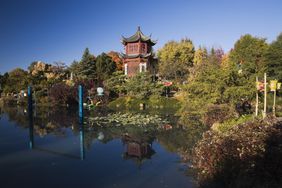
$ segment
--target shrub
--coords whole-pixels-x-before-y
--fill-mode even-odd
[[[232,109],[232,106],[225,104],[218,105],[216,104],[214,105],[210,105],[207,107],[207,111],[204,115],[203,118],[204,124],[211,126],[215,123],[222,123],[222,122],[235,117],[237,116],[236,112],[235,112],[233,107]]]
[[[282,122],[279,122],[275,119],[268,118],[266,121],[258,120],[252,121],[235,126],[229,130],[225,135],[218,132],[208,131],[203,135],[203,139],[199,142],[194,149],[193,156],[193,166],[198,172],[198,176],[199,184],[204,187],[282,187],[282,182],[281,178],[282,172],[282,163],[281,159],[282,155]]]

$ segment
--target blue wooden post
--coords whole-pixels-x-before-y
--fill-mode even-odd
[[[81,160],[84,160],[85,156],[84,141],[84,130],[83,123],[84,119],[83,104],[83,86],[81,85],[80,84],[78,88],[79,102],[79,116],[80,132],[80,154]]]
[[[29,141],[29,145],[30,149],[33,149],[34,147],[34,141],[33,126],[34,128],[33,123],[33,108],[32,93],[32,87],[30,86],[28,86],[28,106],[29,122],[29,137],[30,137]]]
[[[83,111],[83,86],[81,85],[80,84],[78,88],[79,100],[79,116],[80,118],[84,116]]]

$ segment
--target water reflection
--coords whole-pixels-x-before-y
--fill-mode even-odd
[[[148,141],[141,138],[130,136],[127,134],[126,134],[122,136],[122,141],[125,146],[125,151],[123,155],[123,158],[127,160],[129,159],[135,161],[138,167],[140,168],[144,160],[149,159],[155,154],[155,152],[152,147],[152,140],[148,142]]]
[[[36,117],[36,114],[33,113],[34,111],[32,106],[29,106],[28,114],[29,126],[29,148],[32,149],[39,151],[48,153],[52,154],[66,157],[76,159],[84,160],[85,158],[85,154],[84,129],[84,121],[83,117],[80,117],[79,120],[79,128],[80,152],[80,156],[72,155],[67,153],[59,152],[57,151],[44,148],[39,147],[41,146],[36,146],[35,148],[34,135],[34,117]],[[49,123],[45,124],[48,125]],[[47,127],[49,126],[44,126]],[[47,136],[47,131],[46,134]]]
[[[36,113],[19,107],[7,107],[2,108],[3,114],[0,123],[0,167],[6,171],[0,172],[1,177],[3,177],[5,186],[0,185],[2,187],[20,187],[19,183],[15,183],[11,179],[15,171],[22,176],[17,177],[18,182],[28,182],[33,187],[41,187],[43,181],[48,188],[54,186],[54,182],[57,184],[62,184],[62,187],[78,187],[74,185],[80,185],[83,187],[137,187],[141,185],[145,187],[192,187],[191,178],[187,177],[180,162],[179,151],[186,150],[189,145],[185,140],[189,133],[178,127],[172,122],[164,127],[147,125],[139,127],[137,126],[110,126],[106,127],[92,126],[85,120],[78,118],[76,109],[37,108]],[[93,113],[91,116],[105,116],[104,112],[108,114],[107,110]],[[68,180],[62,180],[61,174],[68,174]],[[34,180],[29,180],[26,174],[31,174]],[[46,177],[51,180],[46,182]]]
[[[28,110],[29,114],[25,109],[18,107],[6,107],[1,110],[8,115],[9,121],[16,122],[18,126],[29,129],[29,148],[47,152],[47,149],[51,153],[83,160],[86,158],[87,152],[89,152],[93,149],[92,145],[96,143],[108,144],[110,142],[114,140],[120,140],[124,150],[120,151],[124,159],[137,161],[138,166],[156,154],[156,150],[152,147],[153,143],[157,142],[163,146],[167,151],[179,154],[181,158],[186,160],[189,159],[191,149],[203,132],[198,124],[188,129],[181,126],[176,126],[177,118],[168,116],[165,118],[170,118],[170,124],[166,124],[162,127],[158,126],[146,126],[142,127],[134,126],[114,126],[106,127],[92,126],[87,124],[84,119],[79,119],[77,115],[77,109],[38,108],[35,115],[34,110]],[[79,145],[72,145],[79,150],[80,155],[69,155],[65,153],[55,151],[51,148],[46,149],[38,147],[43,143],[38,144],[38,141],[48,144],[50,136],[58,139],[73,136],[79,139]],[[91,116],[103,116],[110,113],[107,109],[102,109],[99,111],[92,112]],[[39,138],[47,138],[46,142]],[[55,149],[60,150],[57,146]],[[66,147],[71,147],[66,144]]]
[[[84,119],[83,117],[79,117],[80,133],[80,159],[83,160],[85,159],[85,153],[84,138]]]

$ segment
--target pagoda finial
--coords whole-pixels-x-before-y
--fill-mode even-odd
[[[141,31],[141,29],[139,25],[137,30],[140,31]]]

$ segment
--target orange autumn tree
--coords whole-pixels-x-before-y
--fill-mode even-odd
[[[119,53],[114,51],[110,51],[107,55],[111,57],[112,59],[116,64],[117,70],[122,70],[123,68],[123,64],[122,60],[119,55]]]

